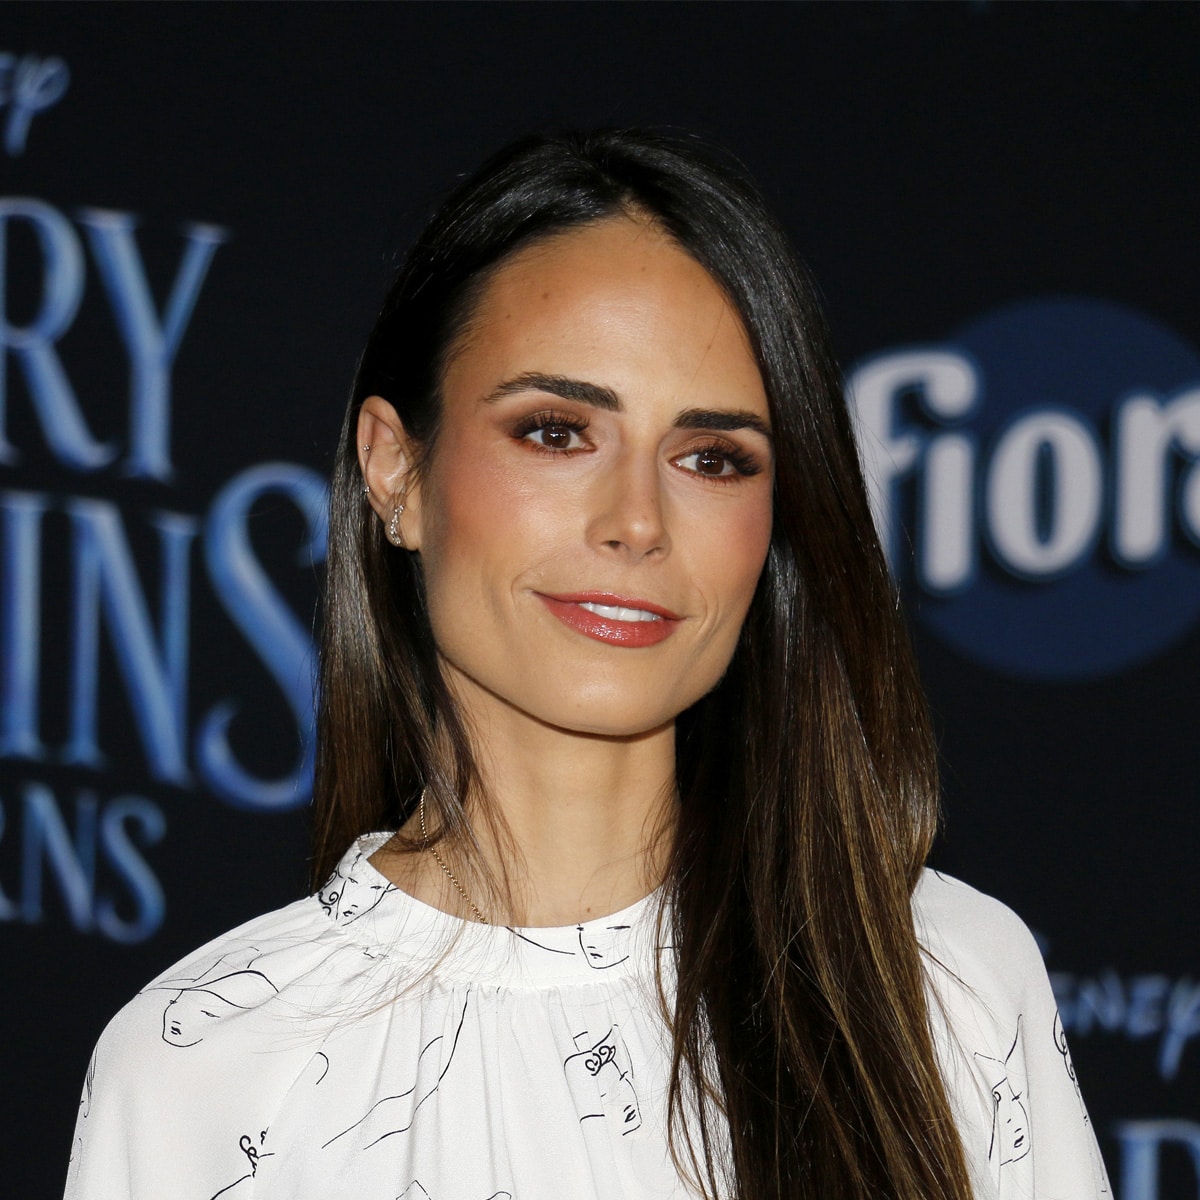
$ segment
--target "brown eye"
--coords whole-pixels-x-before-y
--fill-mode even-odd
[[[571,440],[574,434],[573,430],[560,426],[547,426],[540,431],[540,442],[548,448],[561,449],[567,449],[571,447]]]
[[[706,452],[695,455],[696,470],[700,473],[706,475],[717,476],[727,473],[728,462],[723,456],[710,452]]]
[[[714,444],[696,449],[673,460],[675,465],[697,476],[725,483],[734,483],[741,479],[759,474],[763,468],[761,464],[755,457],[741,449],[720,444]]]
[[[694,452],[676,460],[679,465],[696,474],[710,478],[724,478],[739,473],[729,456],[715,450],[702,450]]]
[[[584,435],[588,427],[587,421],[552,411],[533,413],[516,424],[512,431],[512,437],[533,447],[537,450],[552,453],[567,453],[588,448],[588,443]]]
[[[543,449],[553,451],[571,451],[582,448],[584,443],[579,431],[571,427],[563,425],[543,425],[524,434],[524,439]]]

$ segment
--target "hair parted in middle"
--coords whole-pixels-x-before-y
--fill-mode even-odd
[[[932,842],[937,816],[936,755],[918,675],[871,516],[836,366],[813,284],[739,164],[694,139],[637,130],[524,138],[505,149],[459,187],[437,212],[400,269],[363,352],[343,426],[331,491],[330,544],[324,597],[314,834],[314,884],[320,884],[355,836],[400,826],[412,813],[424,787],[446,837],[467,857],[475,851],[460,803],[469,794],[485,806],[469,736],[442,675],[424,600],[420,554],[395,551],[362,490],[356,433],[359,408],[371,394],[391,402],[417,452],[416,472],[438,448],[441,380],[488,281],[515,251],[594,222],[631,216],[656,223],[714,279],[742,320],[768,399],[775,450],[773,525],[767,559],[732,661],[720,684],[676,720],[678,821],[664,893],[678,980],[665,1002],[674,1044],[670,1095],[672,1147],[680,1168],[709,1198],[892,1197],[901,1200],[969,1200],[971,1186],[931,1040],[922,961],[909,901]]]

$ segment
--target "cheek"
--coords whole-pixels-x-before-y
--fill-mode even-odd
[[[690,557],[691,577],[704,602],[707,629],[704,634],[704,645],[685,681],[685,691],[675,697],[685,708],[715,686],[728,668],[736,649],[746,614],[753,599],[769,548],[772,525],[769,491],[762,503],[742,505],[690,530],[694,552]]]
[[[509,482],[495,465],[473,453],[472,446],[456,440],[454,448],[441,451],[422,488],[423,526],[422,554],[425,558],[442,556],[454,542],[477,542],[485,544],[494,527],[502,526],[508,503]]]
[[[441,450],[422,487],[422,535],[421,554],[428,585],[433,591],[445,570],[460,573],[486,555],[506,535],[513,511],[510,481],[494,465],[472,453],[473,447],[456,439],[453,447]]]
[[[760,502],[744,504],[695,532],[700,557],[695,578],[706,581],[704,587],[720,621],[739,626],[753,597],[768,552],[772,527],[772,512],[769,493]]]
[[[770,544],[773,525],[773,508],[769,493],[765,501],[746,516],[737,544],[742,554],[739,566],[743,573],[747,586],[746,605],[750,602],[765,563]]]
[[[560,551],[572,524],[552,492],[541,486],[535,487],[520,462],[487,440],[462,439],[439,456],[422,488],[422,562],[432,616],[444,601],[454,603],[461,617],[470,607],[503,605],[516,582]]]

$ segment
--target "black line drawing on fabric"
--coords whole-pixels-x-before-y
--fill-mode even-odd
[[[1024,1082],[1015,1078],[1009,1064],[1020,1040],[1022,1014],[1017,1017],[1015,1037],[1003,1060],[976,1052],[975,1058],[985,1070],[992,1099],[992,1128],[988,1156],[990,1162],[996,1158],[1001,1166],[1023,1159],[1030,1151],[1027,1110],[1022,1102],[1024,1087],[1019,1090],[1015,1085]]]
[[[348,864],[339,863],[334,872],[318,892],[317,897],[326,914],[332,917],[337,924],[348,924],[369,913],[389,894],[397,890],[395,885],[374,873],[360,853]]]
[[[330,1070],[330,1059],[324,1051],[316,1051],[303,1067],[292,1086],[293,1090],[299,1093],[310,1087],[317,1087],[324,1081]]]
[[[589,966],[598,970],[611,968],[627,961],[630,956],[629,942],[631,926],[627,924],[609,925],[590,923],[577,926],[580,946]]]
[[[406,1091],[384,1097],[374,1103],[362,1118],[323,1144],[323,1150],[342,1138],[353,1133],[359,1149],[367,1150],[388,1138],[409,1131],[422,1104],[437,1091],[451,1064],[465,1020],[471,997],[468,991],[448,1049],[444,1046],[446,1035],[438,1035],[423,1046],[418,1055],[415,1081]]]
[[[81,1118],[86,1120],[89,1115],[92,1102],[97,1064],[98,1047],[90,1057],[85,1080],[85,1087],[80,1099]]]
[[[573,957],[578,956],[574,948],[567,949],[550,946],[535,940],[517,928],[507,927],[516,937],[540,950],[550,953]]]
[[[1062,1058],[1067,1075],[1070,1080],[1080,1106],[1081,1116],[1085,1127],[1090,1126],[1090,1117],[1084,1103],[1059,1012],[1056,1009],[1053,1023],[1052,1034],[1055,1047]],[[1095,1151],[1090,1148],[1089,1153],[1092,1160],[1093,1175],[1100,1194],[1108,1194],[1109,1190],[1105,1180],[1104,1172],[1095,1161]]]
[[[84,1086],[79,1105],[81,1122],[89,1117],[93,1095],[96,1070],[98,1047],[93,1051],[89,1061]],[[68,1163],[73,1163],[82,1152],[83,1140],[80,1135],[73,1138],[72,1147]]]
[[[227,952],[211,963],[197,976],[162,980],[143,990],[175,992],[163,1012],[161,1040],[175,1047],[188,1048],[201,1042],[214,1024],[225,1017],[260,1006],[278,994],[278,989],[266,975],[252,966],[263,954],[256,946],[244,945]]]
[[[264,1143],[267,1131],[263,1130],[258,1135],[257,1146],[253,1137],[248,1134],[241,1135],[238,1142],[239,1148],[246,1157],[249,1164],[249,1172],[214,1194],[211,1200],[216,1200],[220,1197],[229,1198],[238,1193],[249,1195],[251,1191],[251,1186],[242,1187],[252,1181],[256,1175],[261,1160],[273,1156],[273,1152],[260,1150]]]
[[[580,1107],[580,1124],[595,1118],[606,1120],[621,1137],[640,1129],[642,1123],[639,1100],[633,1085],[633,1071],[628,1051],[617,1027],[614,1023],[600,1039],[594,1041],[587,1030],[573,1036],[577,1051],[566,1058],[563,1065],[570,1089]],[[598,1099],[600,1109],[592,1111]]]
[[[201,984],[217,977],[248,969],[264,953],[258,946],[247,944],[238,944],[206,964],[198,974],[159,980],[142,991],[177,990]]]
[[[1072,1059],[1069,1051],[1064,1028],[1062,1024],[1060,1015],[1056,1009],[1054,1018],[1052,1035],[1056,1049],[1062,1057],[1067,1074],[1074,1088],[1076,1094],[1081,1100],[1081,1095]],[[1085,1121],[1088,1119],[1085,1111]]]
[[[317,1051],[313,1058],[312,1062],[317,1063],[319,1059],[323,1064],[320,1068],[320,1073],[318,1078],[313,1081],[313,1086],[319,1086],[324,1080],[329,1070],[329,1057],[322,1051]]]
[[[162,1040],[173,1047],[187,1048],[200,1043],[215,1023],[230,1015],[257,1007],[278,994],[275,986],[261,971],[243,970],[180,989],[164,1009],[162,1021]]]
[[[81,1122],[86,1120],[89,1116],[93,1097],[97,1062],[98,1046],[91,1053],[85,1079],[85,1084],[79,1104]],[[81,1156],[83,1148],[83,1137],[77,1134],[73,1139],[68,1165],[72,1164]]]
[[[507,927],[514,936],[539,950],[567,957],[578,957],[581,953],[590,967],[599,970],[619,965],[629,959],[630,924],[604,925],[599,922],[579,924],[575,926],[576,944],[571,946],[554,946],[538,940],[519,928]]]
[[[406,1189],[397,1196],[395,1200],[433,1200],[433,1198],[420,1182],[414,1180]],[[491,1194],[484,1200],[512,1200],[512,1194],[504,1189]]]

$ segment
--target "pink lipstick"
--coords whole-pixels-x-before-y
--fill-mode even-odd
[[[566,625],[585,635],[610,644],[633,648],[653,646],[663,641],[673,633],[682,617],[650,601],[617,596],[609,593],[585,592],[580,593],[551,595],[536,593],[550,612]]]

